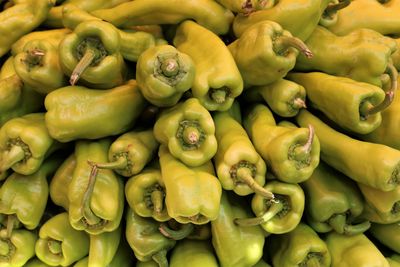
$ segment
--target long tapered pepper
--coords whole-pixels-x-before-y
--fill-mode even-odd
[[[183,240],[176,245],[172,251],[171,256],[169,267],[185,267],[190,261],[190,265],[194,267],[205,267],[203,266],[211,267],[215,267],[219,266],[218,262],[214,254],[212,246],[210,246],[209,242],[205,241]]]
[[[388,224],[384,224],[372,223],[370,228],[369,231],[379,242],[383,244],[392,250],[397,253],[400,253],[400,225],[397,221],[396,223]]]

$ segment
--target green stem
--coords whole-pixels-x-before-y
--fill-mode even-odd
[[[124,169],[128,166],[128,161],[126,157],[122,156],[121,156],[117,158],[117,160],[110,162],[102,163],[98,163],[90,161],[88,161],[89,165],[98,167],[96,168],[99,169],[109,169],[113,170]]]
[[[303,108],[307,108],[305,101],[302,98],[298,97],[294,99],[293,102],[293,107],[297,109]]]
[[[228,94],[228,89],[224,87],[224,88],[211,89],[210,94],[210,98],[215,102],[218,104],[221,104],[225,102]]]
[[[4,241],[5,240],[0,239],[0,256],[5,256],[9,255],[10,251],[10,248],[8,242]]]
[[[165,236],[171,239],[176,240],[181,240],[185,238],[190,235],[193,231],[194,229],[194,225],[190,223],[186,224],[182,224],[180,229],[178,230],[174,230],[168,227],[169,226],[165,223],[161,223],[159,227],[159,231]]]
[[[284,36],[280,36],[275,39],[274,47],[277,47],[278,49],[274,51],[279,51],[286,50],[287,47],[293,47],[300,51],[303,54],[308,58],[314,57],[313,56],[313,54],[306,45],[303,41],[296,37]]]
[[[198,143],[200,138],[201,134],[197,127],[193,126],[187,126],[189,127],[185,127],[183,131],[183,139],[185,143],[192,145]]]
[[[60,241],[52,239],[49,239],[47,242],[48,249],[51,254],[56,255],[61,255],[62,253],[62,245]]]
[[[176,76],[179,72],[179,62],[174,58],[168,58],[161,62],[161,70],[164,76],[169,77]]]
[[[166,250],[161,250],[152,256],[152,258],[159,266],[160,267],[168,267],[167,252]]]
[[[340,10],[350,5],[351,1],[349,0],[342,0],[337,3],[331,4],[328,5],[324,12],[328,16],[329,16],[333,13],[335,13]]]
[[[164,204],[164,194],[162,191],[158,190],[154,190],[153,192],[152,190],[150,197],[151,197],[151,201],[153,205],[154,212],[159,214],[162,212]]]
[[[253,218],[238,218],[234,219],[234,223],[240,226],[247,227],[259,225],[265,223],[270,220],[280,212],[281,212],[284,207],[284,205],[280,202],[272,202],[272,203],[268,210],[261,216]]]
[[[311,257],[311,258],[307,260],[305,267],[319,267],[321,266],[320,261],[317,257]]]
[[[75,67],[71,75],[70,80],[70,84],[74,86],[79,79],[81,75],[92,63],[96,56],[96,54],[95,50],[87,48],[83,56]]]
[[[266,189],[260,185],[253,179],[251,170],[249,168],[243,167],[239,167],[236,172],[236,175],[238,179],[242,181],[246,184],[257,194],[262,196],[267,199],[274,199],[274,194]]]
[[[364,222],[356,224],[346,224],[345,226],[344,233],[348,235],[352,235],[364,233],[366,231],[370,228],[371,224],[369,221],[364,221]]]
[[[353,225],[349,224],[347,224],[347,216],[344,214],[335,214],[329,219],[328,223],[333,229],[335,231],[340,234],[352,235],[359,234],[364,232],[370,228],[370,223],[369,221],[365,221],[361,223]]]
[[[93,225],[98,224],[101,220],[100,218],[95,215],[91,209],[90,204],[90,202],[96,180],[98,169],[96,165],[93,165],[90,173],[88,185],[84,194],[82,202],[83,210],[83,217],[85,218],[89,225]]]
[[[314,128],[312,125],[308,125],[309,133],[307,141],[304,145],[305,146],[296,147],[294,150],[295,159],[300,160],[302,160],[308,157],[311,151],[314,138]]]
[[[0,171],[3,172],[7,170],[13,166],[15,164],[21,161],[25,158],[25,152],[21,146],[17,145],[12,145],[10,150],[3,152],[2,160],[1,165]]]
[[[11,214],[7,216],[7,221],[6,228],[7,238],[11,238],[13,229],[14,229],[17,224],[18,220],[15,214]]]

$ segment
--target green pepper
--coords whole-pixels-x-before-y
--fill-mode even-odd
[[[270,1],[262,0],[215,0],[219,3],[228,9],[237,14],[237,13],[241,13],[247,15],[257,10],[262,9],[268,8],[274,5],[275,4],[275,0],[268,0]]]
[[[328,5],[323,12],[319,21],[319,25],[321,25],[325,27],[328,27],[337,23],[338,17],[338,11],[350,5],[351,1],[352,0],[332,0]]]
[[[392,250],[397,253],[400,253],[400,225],[397,221],[396,223],[388,224],[384,224],[372,223],[370,229],[369,228],[369,233],[381,243]]]
[[[32,258],[23,266],[28,267],[49,267],[52,265],[49,265],[41,261],[38,258],[34,257],[36,258]]]
[[[212,267],[218,267],[219,265],[212,248],[209,243],[210,242],[205,241],[183,240],[176,245],[172,251],[169,267],[185,267],[188,263],[194,267],[205,267],[203,266]]]
[[[284,77],[295,66],[296,58],[300,52],[304,54],[308,58],[314,55],[301,40],[291,35],[291,33],[283,29],[278,23],[271,21],[262,21],[253,25],[244,31],[242,35],[228,46],[229,49],[232,54],[242,76],[246,87],[257,85],[266,85],[274,82]]]
[[[61,42],[59,46],[59,53],[61,66],[66,74],[70,75],[70,82],[72,86],[80,79],[86,85],[95,88],[110,88],[120,85],[124,82],[126,71],[126,67],[122,56],[119,50],[121,41],[120,35],[113,25],[102,21],[93,20],[81,22],[72,33],[67,35]]]
[[[234,220],[240,218],[245,218],[251,216],[251,211],[247,208],[247,204],[236,196],[228,194],[230,193],[223,190],[218,217],[215,220],[211,221],[212,239],[213,246],[222,267],[242,267],[255,265],[261,258],[263,254],[263,249],[265,241],[265,237],[262,230],[259,226],[241,227],[235,224]]]
[[[50,9],[54,5],[54,1],[50,0],[18,0],[12,2],[16,4],[0,12],[0,23],[2,26],[0,30],[0,58],[7,53],[11,47],[19,38],[28,33],[40,25],[45,20]]]
[[[331,256],[332,261],[332,266],[349,267],[355,267],[353,266],[362,267],[374,266],[385,267],[390,267],[386,259],[374,244],[363,234],[354,235],[348,236],[339,234],[335,232],[331,232],[326,236],[325,241]]]
[[[309,112],[303,109],[299,113],[296,118],[297,123],[301,126],[312,124],[319,138],[321,146],[321,159],[329,165],[341,172],[350,178],[356,181],[384,191],[394,190],[400,183],[400,151],[394,149],[387,146],[383,145],[360,141],[334,130],[318,118]]]
[[[303,86],[291,81],[283,79],[280,79],[270,84],[261,86],[257,86],[250,88],[243,93],[244,97],[246,101],[257,102],[262,99],[266,102],[271,110],[276,114],[282,117],[291,117],[296,116],[301,108],[306,108],[305,100],[306,96],[306,92]]]
[[[400,70],[400,37],[393,40],[395,40],[397,44],[397,49],[394,53],[393,52],[391,56],[393,63],[393,65],[397,68],[395,69]]]
[[[67,85],[67,83],[60,65],[58,51],[58,47],[45,40],[33,40],[26,43],[22,52],[15,55],[14,62],[15,71],[25,84],[31,87],[39,93],[46,94],[54,90]]]
[[[395,92],[391,90],[386,93],[380,88],[376,86],[362,82],[357,82],[349,78],[335,76],[319,72],[312,72],[308,73],[290,73],[287,78],[303,86],[304,86],[310,106],[321,111],[331,120],[344,129],[353,132],[363,134],[369,133],[375,129],[380,125],[382,118],[380,112],[390,105]]]
[[[157,262],[158,266],[163,267],[168,266],[167,255],[168,250],[172,249],[175,245],[176,241],[168,238],[161,234],[158,229],[160,223],[151,218],[144,218],[137,215],[130,207],[127,211],[126,220],[126,238],[136,257],[140,261],[148,261],[152,259]]]
[[[136,265],[134,266],[137,267],[157,267],[159,266],[158,263],[154,262],[156,261],[151,260],[149,261],[137,261]]]
[[[39,238],[36,242],[35,248],[36,256],[42,261],[51,266],[68,266],[87,255],[89,251],[89,236],[83,231],[78,231],[71,227],[68,217],[68,213],[64,212],[56,215],[47,221],[40,227],[39,234]]]
[[[331,257],[326,244],[311,227],[304,223],[300,223],[293,230],[287,233],[279,235],[272,235],[270,242],[269,252],[271,255],[273,266],[286,267],[309,266],[316,266],[327,267],[331,266]]]
[[[140,92],[138,88],[135,80],[129,80],[126,84],[107,90],[95,90],[80,86],[69,86],[58,89],[48,94],[45,99],[45,106],[47,111],[45,117],[46,125],[51,136],[61,142],[66,142],[79,139],[95,139],[123,133],[132,127],[141,112],[147,104]],[[103,122],[100,127],[99,122]]]
[[[362,233],[370,227],[369,221],[365,221],[358,223],[354,223],[362,213],[364,208],[363,198],[357,186],[352,180],[330,167],[321,160],[319,164],[314,171],[310,178],[301,184],[306,196],[305,204],[306,206],[305,210],[308,224],[316,231],[320,233],[328,232],[333,230],[341,234],[345,234],[349,235]]]
[[[299,183],[309,178],[319,162],[320,145],[317,137],[315,137],[313,127],[305,128],[289,128],[276,125],[272,112],[264,104],[255,104],[247,108],[247,115],[245,116],[243,124],[256,150],[263,158],[274,175],[282,181],[292,183]]]
[[[195,66],[195,72],[194,82],[191,90],[194,97],[199,99],[202,105],[207,109],[211,111],[217,110],[222,111],[229,109],[232,104],[234,99],[242,93],[243,89],[243,80],[233,57],[229,50],[220,38],[211,31],[189,20],[180,24],[177,29],[173,42],[174,46],[180,51],[190,56],[194,62]]]
[[[90,235],[88,261],[88,266],[95,267],[109,266],[116,254],[117,253],[121,237],[122,230],[120,225],[115,231],[109,232],[105,232],[100,234],[94,235]]]
[[[152,104],[161,107],[167,107],[175,105],[180,99],[184,93],[192,87],[195,75],[195,70],[194,63],[191,58],[187,55],[178,51],[176,48],[170,45],[162,45],[160,46],[152,47],[143,52],[139,58],[136,67],[136,79],[140,90],[144,97]]]
[[[110,144],[110,140],[106,139],[102,139],[94,141],[80,140],[75,143],[75,151],[76,165],[68,191],[69,207],[69,217],[72,227],[78,230],[83,230],[91,234],[99,234],[105,232],[110,232],[117,229],[121,221],[124,205],[124,190],[122,180],[110,170],[102,169],[98,169],[94,166],[90,165],[90,161],[103,161],[107,158],[107,154]]]
[[[157,141],[167,146],[172,155],[191,167],[202,165],[211,159],[215,154],[217,150],[217,141],[215,137],[215,124],[209,111],[201,105],[198,99],[194,98],[189,99],[163,111],[158,118],[154,125],[153,130],[154,135]]]
[[[202,165],[195,167],[189,167],[171,155],[166,146],[161,145],[159,151],[159,159],[161,170],[162,180],[165,186],[166,194],[166,205],[169,215],[180,223],[187,223],[191,222],[195,224],[205,224],[217,218],[222,189],[218,179],[214,175],[214,168],[210,160]]]
[[[10,168],[19,174],[28,175],[35,173],[40,167],[45,158],[61,146],[50,136],[45,124],[44,113],[32,113],[27,115],[9,120],[0,129],[0,150],[2,154],[2,161],[0,166],[0,172],[4,171]]]
[[[253,266],[254,267],[272,267],[262,259],[261,259],[258,263]]]
[[[185,20],[193,19],[199,24],[217,34],[224,34],[228,32],[233,16],[232,12],[226,9],[214,1],[208,0],[196,0],[192,1],[178,0],[136,0],[126,3],[120,4],[114,8],[97,10],[92,12],[93,15],[111,23],[120,28],[135,25],[170,24],[177,24]]]

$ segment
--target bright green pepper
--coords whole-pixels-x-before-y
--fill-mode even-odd
[[[188,263],[194,267],[205,267],[203,266],[212,267],[217,267],[219,266],[213,250],[208,241],[204,241],[183,240],[176,245],[172,251],[169,267],[185,267]]]
[[[397,253],[400,253],[400,225],[397,221],[396,223],[388,224],[384,224],[372,223],[370,229],[369,228],[369,233],[381,243],[392,250]]]
[[[215,137],[215,125],[210,112],[201,105],[198,99],[194,98],[190,98],[162,112],[155,123],[153,128],[153,132],[156,139],[160,143],[168,146],[168,149],[172,155],[180,160],[188,166],[199,166],[210,160],[215,154],[217,150],[217,141]]]
[[[68,213],[64,212],[53,217],[44,223],[39,230],[39,238],[36,243],[35,248],[36,256],[42,261],[51,266],[68,266],[87,255],[89,251],[89,236],[83,231],[78,231],[71,227],[68,217]]]
[[[120,225],[115,231],[109,232],[105,232],[100,234],[94,235],[90,235],[90,239],[89,244],[90,242],[88,261],[88,266],[94,267],[98,267],[109,266],[116,254],[117,253],[121,237],[122,230]]]
[[[180,99],[184,93],[192,87],[195,75],[195,70],[194,63],[191,58],[187,55],[178,51],[176,48],[170,45],[162,45],[160,46],[152,47],[143,52],[139,58],[136,67],[136,79],[140,90],[144,97],[152,104],[161,107],[167,107],[175,105]]]
[[[194,82],[191,90],[194,97],[199,99],[202,105],[207,109],[211,111],[217,110],[222,111],[229,109],[232,104],[234,99],[242,93],[243,89],[243,80],[232,55],[229,50],[223,42],[217,35],[192,21],[186,21],[178,26],[173,42],[174,46],[180,51],[190,56],[194,62],[195,66],[195,72]]]
[[[45,117],[46,125],[51,136],[61,142],[66,142],[79,139],[95,139],[123,133],[132,127],[141,112],[147,104],[140,92],[138,88],[135,80],[129,80],[126,84],[107,90],[96,90],[90,89],[80,86],[69,86],[58,89],[48,94],[45,99],[45,106],[47,111]],[[99,125],[100,121],[104,123]]]
[[[354,139],[333,129],[309,112],[305,110],[301,110],[296,118],[297,123],[303,127],[310,124],[314,125],[315,131],[319,138],[321,146],[321,159],[329,165],[336,169],[355,181],[386,191],[394,190],[400,183],[400,151],[394,149],[384,145],[365,142]]]
[[[49,267],[52,265],[49,265],[41,261],[37,258],[36,257],[31,259],[23,266],[28,267]]]
[[[91,21],[84,21],[77,26],[72,33],[67,35],[61,42],[59,46],[59,53],[61,66],[66,74],[70,75],[70,81],[71,85],[75,85],[78,80],[82,80],[82,83],[90,87],[106,89],[120,85],[124,82],[126,71],[126,67],[122,56],[119,50],[121,41],[120,35],[113,25],[102,21],[93,20]]]
[[[317,166],[319,162],[319,158],[320,148],[318,139],[314,135],[313,127],[309,125],[309,129],[303,128],[289,128],[276,125],[272,112],[264,104],[257,104],[249,106],[243,124],[253,144],[257,151],[263,158],[270,168],[271,172],[275,174],[277,178],[284,182],[295,183],[301,182],[309,178],[313,171]]]
[[[161,170],[162,179],[166,190],[166,204],[169,215],[180,223],[187,223],[191,222],[195,224],[205,224],[217,218],[222,189],[218,179],[214,175],[214,168],[210,160],[202,165],[195,167],[189,167],[171,155],[166,146],[161,145],[159,151],[159,159]]]

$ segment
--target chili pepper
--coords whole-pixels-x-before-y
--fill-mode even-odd
[[[45,100],[45,106],[47,111],[45,117],[46,125],[51,136],[61,142],[67,142],[79,139],[95,139],[123,133],[132,127],[139,115],[146,105],[146,101],[141,94],[138,88],[135,80],[130,80],[123,85],[107,90],[95,90],[80,86],[69,86],[58,89],[48,94]],[[99,122],[104,122],[99,126]]]
[[[277,178],[284,182],[295,183],[302,182],[309,178],[313,171],[317,166],[319,162],[319,155],[320,151],[318,138],[315,137],[313,127],[305,128],[289,128],[276,125],[272,112],[264,104],[255,104],[247,108],[247,115],[245,115],[243,124],[256,150],[262,157],[270,168],[271,172],[275,174]]]
[[[242,93],[243,89],[243,80],[232,55],[229,50],[220,38],[211,31],[192,21],[186,21],[178,26],[173,42],[174,46],[180,51],[190,56],[195,64],[195,76],[191,91],[194,97],[199,99],[201,104],[207,109],[211,111],[217,110],[222,111],[229,109],[232,104],[234,99]]]
[[[41,261],[38,258],[34,257],[36,258],[32,258],[23,266],[28,267],[49,267],[52,265],[49,265]]]
[[[168,251],[174,247],[177,241],[168,238],[161,234],[158,229],[160,223],[150,218],[144,218],[137,215],[130,207],[127,211],[126,220],[126,238],[136,257],[140,261],[145,261],[154,260],[161,267],[169,266],[166,256]]]
[[[212,243],[221,266],[226,267],[233,266],[238,267],[255,265],[261,258],[263,254],[263,250],[265,239],[262,229],[258,226],[242,227],[235,224],[234,220],[240,218],[245,218],[251,216],[251,212],[247,207],[248,205],[241,199],[223,190],[218,217],[215,220],[211,221],[212,239]]]
[[[356,184],[350,179],[321,161],[308,180],[304,181],[301,185],[305,192],[306,200],[305,200],[307,220],[308,224],[316,231],[320,233],[328,232],[333,230],[341,234],[345,234],[350,235],[362,233],[370,227],[370,222],[365,220],[359,223],[354,223],[362,213],[364,208],[363,198]]]
[[[54,5],[54,1],[50,0],[23,0],[15,1],[15,5],[0,12],[0,22],[2,26],[0,33],[0,58],[7,53],[11,47],[19,38],[28,33],[37,27],[45,20],[50,9]]]
[[[125,27],[135,25],[168,24],[177,24],[185,20],[192,19],[204,27],[210,30],[216,34],[224,34],[228,32],[233,16],[232,12],[226,9],[214,1],[206,0],[196,0],[192,1],[178,0],[142,0],[136,1],[120,4],[114,8],[97,10],[92,12],[93,15],[111,23],[118,27]]]
[[[88,261],[88,265],[86,266],[96,267],[109,266],[116,254],[117,253],[121,237],[121,231],[122,233],[121,226],[115,230],[111,232],[106,232],[96,235],[90,235]]]
[[[393,65],[397,68],[395,69],[400,70],[400,37],[393,40],[395,40],[397,44],[397,49],[394,53],[393,52],[391,56],[393,63]]]
[[[215,154],[217,150],[217,141],[215,137],[215,126],[211,115],[208,110],[204,108],[196,98],[189,98],[189,99],[163,111],[155,123],[153,129],[154,136],[158,142],[167,146],[171,154],[187,165],[192,167],[202,165],[211,159]]]
[[[381,243],[392,250],[397,253],[400,253],[400,225],[397,221],[396,223],[388,224],[383,224],[373,223],[371,224],[371,228],[369,229],[369,233]]]
[[[89,251],[89,236],[83,231],[76,231],[70,224],[67,211],[62,213],[58,214],[47,221],[40,227],[39,234],[39,238],[36,242],[35,248],[36,256],[42,261],[51,266],[68,266],[87,255]]]
[[[266,102],[271,110],[276,114],[282,117],[293,117],[297,115],[298,111],[302,108],[306,108],[305,97],[306,99],[306,92],[303,86],[294,82],[284,79],[280,79],[270,84],[261,86],[256,86],[244,91],[243,95],[246,101],[256,102],[262,99]]]
[[[363,267],[370,266],[374,266],[389,267],[389,265],[385,258],[375,245],[363,234],[354,235],[348,236],[339,234],[335,232],[331,232],[326,236],[325,241],[331,256],[332,262],[331,260],[332,266],[350,267],[355,266]]]
[[[291,35],[291,33],[283,29],[278,23],[271,21],[263,21],[253,25],[245,30],[242,35],[228,46],[243,78],[246,87],[254,85],[266,85],[274,82],[282,78],[295,66],[296,58],[301,51],[308,59],[314,55],[301,40]]]
[[[136,65],[136,79],[140,90],[144,97],[152,104],[161,107],[167,107],[175,105],[179,101],[183,94],[185,92],[191,88],[195,77],[195,70],[194,63],[191,58],[187,55],[178,51],[176,48],[170,45],[162,45],[154,47],[148,49],[141,54]]]
[[[331,256],[325,243],[310,226],[304,223],[299,223],[293,230],[287,233],[279,235],[272,235],[270,242],[270,246],[268,249],[274,266],[286,267],[305,266],[323,266],[327,267],[331,266]]]
[[[70,75],[70,82],[73,86],[80,79],[88,86],[96,88],[110,88],[123,84],[126,72],[126,67],[122,56],[120,52],[120,36],[115,27],[108,23],[102,21],[92,20],[82,22],[74,29],[73,33],[67,35],[62,41],[59,46],[59,53],[61,65],[65,73]]]
[[[0,150],[2,154],[2,159],[0,171],[4,171],[10,168],[19,174],[28,175],[35,173],[40,167],[46,157],[60,147],[60,144],[51,138],[45,124],[44,113],[32,113],[27,115],[9,120],[0,129]]]
[[[321,146],[321,159],[329,165],[336,169],[355,181],[371,186],[384,191],[394,190],[400,182],[400,151],[394,149],[384,145],[376,144],[357,140],[339,132],[333,129],[309,112],[305,110],[301,110],[296,118],[297,123],[301,126],[312,124],[319,138]]]
[[[319,72],[312,72],[308,73],[292,73],[288,75],[288,79],[292,80],[304,87],[311,106],[321,111],[330,119],[342,128],[356,133],[365,134],[370,132],[377,128],[380,124],[382,119],[380,112],[389,106],[393,100],[395,87],[386,93],[380,88],[376,86],[362,82],[357,82],[349,78],[335,76]]]
[[[162,177],[166,192],[166,205],[169,215],[180,223],[185,223],[204,224],[216,219],[218,215],[219,205],[222,190],[219,181],[214,175],[214,169],[211,160],[199,166],[190,168],[180,161],[171,155],[166,146],[161,145],[159,151],[159,158]]]
[[[26,43],[22,52],[15,55],[14,62],[15,71],[25,84],[31,87],[39,93],[46,94],[54,90],[67,85],[67,83],[60,65],[57,45],[56,47],[46,40],[33,40]]]
[[[176,245],[172,251],[170,262],[169,266],[174,267],[182,267],[186,266],[190,261],[190,265],[194,267],[201,267],[205,266],[210,267],[218,267],[219,265],[212,248],[209,243],[210,242],[205,241],[183,240]]]

